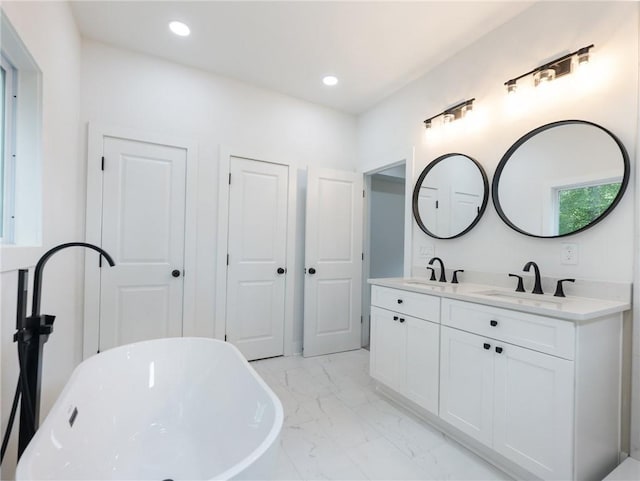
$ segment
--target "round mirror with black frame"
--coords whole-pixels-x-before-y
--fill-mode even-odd
[[[449,153],[439,157],[427,165],[418,178],[414,188],[412,205],[414,217],[420,229],[430,236],[439,239],[451,239],[459,237],[470,231],[477,223],[486,209],[489,192],[489,185],[487,176],[481,165],[474,159],[466,155],[458,153]]]
[[[612,132],[597,124],[581,120],[565,120],[547,124],[533,130],[522,137],[507,150],[497,167],[492,184],[492,198],[500,218],[510,227],[518,232],[531,237],[546,238],[564,237],[583,231],[604,219],[618,204],[627,187],[630,171],[628,154],[624,146]]]

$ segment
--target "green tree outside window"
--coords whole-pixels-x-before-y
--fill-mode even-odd
[[[573,232],[584,227],[600,216],[611,204],[617,195],[621,186],[621,182],[582,187],[558,191],[559,217],[559,223],[558,234],[561,235]]]

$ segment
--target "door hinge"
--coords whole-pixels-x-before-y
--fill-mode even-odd
[[[105,158],[103,155],[101,158],[101,170],[104,171],[105,163]]]
[[[226,264],[228,267],[229,263],[229,254],[227,254],[226,259]]]
[[[435,207],[437,210],[439,207],[439,201],[436,200]]]
[[[363,316],[361,316],[361,324],[363,324]]]
[[[228,182],[230,186],[231,184],[231,173],[229,173],[228,178]]]
[[[363,190],[363,198],[365,198],[365,190]]]
[[[97,351],[97,354],[101,353],[100,352],[99,348]]]
[[[364,253],[362,253],[361,258],[363,261],[364,259]]]
[[[225,333],[224,340],[227,341],[227,336]]]

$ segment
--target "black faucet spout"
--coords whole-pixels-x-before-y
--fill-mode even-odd
[[[448,282],[446,281],[446,277],[445,268],[443,262],[439,257],[434,257],[429,261],[428,265],[433,265],[436,261],[439,263],[440,267],[440,275],[439,282]]]
[[[532,291],[533,294],[543,294],[541,283],[541,277],[539,268],[535,262],[531,261],[524,266],[523,271],[529,272],[531,267],[533,267],[535,276],[534,287]]]
[[[54,247],[47,251],[37,262],[34,272],[34,285],[31,317],[27,317],[26,313],[28,277],[28,269],[19,269],[16,327],[17,331],[14,336],[14,341],[18,343],[18,348],[20,364],[20,383],[14,399],[14,406],[17,406],[17,398],[21,396],[20,420],[18,446],[18,460],[38,428],[40,406],[43,348],[53,330],[54,315],[40,315],[40,307],[43,269],[50,257],[57,252],[68,247],[83,247],[95,250],[105,257],[110,266],[114,266],[115,262],[109,254],[101,248],[92,244],[81,242],[71,242]],[[10,434],[13,421],[9,420],[6,436]]]
[[[40,316],[41,291],[42,283],[42,273],[45,265],[52,255],[59,251],[69,247],[83,247],[95,250],[101,254],[113,268],[115,263],[110,255],[100,247],[89,243],[79,242],[71,242],[69,243],[61,244],[50,249],[41,257],[36,265],[34,272],[34,281],[32,307],[31,317]]]

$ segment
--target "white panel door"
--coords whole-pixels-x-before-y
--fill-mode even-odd
[[[307,176],[306,227],[305,248],[305,294],[303,356],[312,356],[361,348],[361,305],[363,198],[363,174],[325,169],[309,169]]]
[[[439,192],[438,188],[426,186],[422,186],[419,191],[418,198],[418,211],[420,214],[420,218],[424,226],[431,232],[443,236],[442,232],[443,227],[438,215],[439,211]]]
[[[504,343],[497,343],[498,350],[495,354],[495,382],[494,449],[543,479],[572,479],[573,452],[573,362]]]
[[[482,198],[479,194],[466,192],[452,191],[452,198],[451,221],[451,234],[455,235],[462,232],[471,225],[478,215],[480,207],[482,203]]]
[[[227,340],[236,345],[248,360],[284,355],[284,326],[285,304],[287,203],[288,185],[288,166],[232,157],[230,164],[231,181],[229,193],[229,216],[228,245],[229,255],[227,277],[227,305],[226,328]]]
[[[101,268],[99,349],[103,350],[120,345],[143,340],[182,335],[184,240],[185,227],[186,149],[119,138],[105,137],[103,147],[104,156],[102,230],[102,247],[113,256],[116,266]]]
[[[406,370],[405,361],[406,331],[403,325],[399,323],[399,314],[372,306],[371,313],[370,373],[372,377],[387,385],[399,391],[404,391],[404,374]]]
[[[492,439],[494,374],[493,373],[493,341],[459,330],[441,326],[440,398],[440,417],[462,431],[487,445],[491,445]]]

